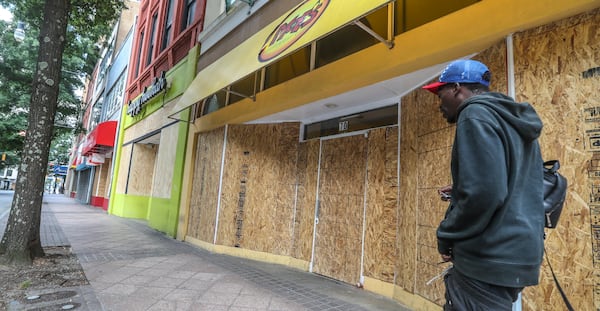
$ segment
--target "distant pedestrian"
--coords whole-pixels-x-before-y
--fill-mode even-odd
[[[441,74],[439,81],[422,87],[438,96],[441,101],[440,111],[449,123],[457,123],[451,157],[451,167],[452,185],[439,189],[440,195],[449,196],[450,204],[437,230],[438,250],[444,262],[452,261],[453,267],[445,277],[446,299],[444,310],[511,310],[512,304],[524,287],[538,284],[540,268],[543,254],[544,226],[542,158],[538,141],[543,124],[532,106],[526,103],[518,103],[506,95],[489,91],[491,75],[485,64],[472,60],[458,60],[449,64]]]

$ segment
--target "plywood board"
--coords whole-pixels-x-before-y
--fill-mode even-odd
[[[105,198],[109,198],[111,183],[113,181],[112,174],[113,165],[112,164],[112,157],[108,158],[107,157],[103,166],[106,166],[106,173],[102,187],[100,191],[99,192],[100,195]]]
[[[158,146],[151,144],[133,144],[133,151],[130,166],[129,177],[127,183],[127,189],[126,193],[131,195],[150,196],[152,187],[152,181],[154,177],[154,170]]]
[[[322,141],[319,183],[318,223],[316,227],[314,262],[313,268],[316,273],[325,275],[354,285],[359,281],[362,238],[366,171],[367,143],[366,138],[362,135],[352,136]]]
[[[438,304],[443,304],[444,285],[439,281],[427,285],[430,279],[440,273],[445,267],[438,264],[440,259],[437,249],[437,242],[435,231],[445,212],[447,204],[439,199],[436,189],[451,183],[450,172],[450,156],[455,127],[447,123],[439,112],[439,100],[434,94],[418,89],[401,99],[400,188],[400,203],[398,221],[398,242],[399,252],[397,264],[398,274],[395,283],[408,292],[415,293]],[[490,87],[494,90],[503,91],[507,90],[506,83],[505,42],[500,42],[474,57],[484,62],[490,69],[494,78]]]
[[[228,127],[221,210],[218,232],[218,243],[220,244],[281,255],[290,255],[294,226],[294,216],[296,185],[296,168],[298,152],[299,123],[282,123],[263,125],[233,125]]]
[[[153,182],[152,193],[152,197],[161,198],[171,198],[172,183],[174,168],[175,170],[175,161],[176,157],[179,131],[179,123],[174,123],[169,126],[162,129],[160,133],[160,141],[157,156],[155,171],[156,176],[160,176],[160,178],[155,178]]]
[[[292,257],[307,261],[311,261],[314,226],[317,187],[318,165],[320,142],[317,138],[300,144],[298,152],[298,162],[297,166],[298,178],[297,195],[294,222],[294,234],[292,244]]]
[[[368,141],[367,196],[364,260],[363,275],[393,284],[395,274],[395,258],[397,253],[396,242],[397,213],[398,203],[398,126],[382,128],[369,131]]]
[[[428,103],[431,107],[434,103],[430,100],[424,100],[420,98],[426,95],[419,91],[414,91],[402,98],[399,113],[401,117],[400,124],[400,161],[399,192],[400,194],[398,212],[397,242],[396,247],[398,251],[397,255],[396,266],[398,274],[394,283],[408,293],[414,293],[414,281],[416,273],[416,253],[417,233],[416,229],[418,182],[418,132],[420,120],[419,105]]]
[[[224,128],[220,128],[215,130],[198,134],[197,143],[193,151],[196,153],[192,183],[192,191],[190,201],[190,207],[188,225],[188,235],[195,238],[206,242],[213,243],[214,239],[217,213],[222,159],[223,159]]]
[[[126,191],[128,176],[129,167],[131,162],[131,153],[133,149],[133,144],[129,144],[122,147],[120,155],[120,161],[118,174],[116,182],[117,182],[116,188],[116,192],[123,195]]]
[[[93,181],[91,191],[91,195],[94,196],[99,196],[97,191],[100,183],[101,183],[101,179],[103,176],[102,165],[99,165],[95,167],[93,177]]]
[[[517,99],[533,104],[545,124],[540,141],[544,159],[560,159],[561,170],[570,182],[567,198],[558,228],[547,231],[546,249],[554,270],[575,310],[600,310],[600,258],[599,254],[600,202],[596,200],[600,182],[597,163],[600,158],[600,148],[594,145],[600,131],[600,101],[598,97],[599,75],[594,73],[600,59],[600,10],[592,12],[517,34],[514,38]],[[523,310],[541,310],[551,306],[562,306],[563,302],[554,283],[548,266],[544,261],[540,286],[525,289]]]
[[[104,198],[108,198],[107,180],[111,180],[110,179],[111,170],[110,172],[111,164],[111,158],[105,158],[105,162],[101,166],[97,168],[96,172],[96,176],[98,176],[98,183],[94,185],[93,191],[93,195]]]

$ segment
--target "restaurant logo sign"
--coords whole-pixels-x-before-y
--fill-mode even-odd
[[[267,38],[260,51],[257,59],[261,62],[266,62],[280,55],[284,52],[302,37],[317,21],[321,17],[331,0],[305,0],[284,19],[273,31]]]
[[[127,112],[129,116],[133,117],[141,113],[143,106],[162,91],[166,89],[168,84],[165,76],[167,72],[163,71],[159,77],[155,77],[151,85],[144,88],[144,90],[140,96],[133,100],[129,101]]]

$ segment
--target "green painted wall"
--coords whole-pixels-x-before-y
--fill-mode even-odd
[[[183,172],[188,131],[189,128],[187,122],[178,122],[179,129],[176,154],[174,165],[173,179],[171,182],[171,199],[157,198],[151,198],[148,213],[148,225],[172,237],[176,237],[180,203],[182,191]],[[180,113],[179,118],[185,121],[189,121],[190,109],[187,109]]]
[[[178,119],[182,120],[178,125],[178,138],[174,163],[173,178],[171,182],[171,198],[158,198],[147,196],[130,195],[116,192],[116,182],[112,183],[111,195],[108,212],[117,216],[130,218],[147,219],[149,226],[175,238],[177,229],[182,188],[183,173],[188,131],[188,123],[190,116],[190,108],[181,112]],[[128,167],[120,167],[122,147],[125,130],[155,112],[160,112],[164,105],[175,99],[183,93],[192,82],[196,74],[197,59],[199,54],[199,46],[192,48],[185,58],[165,74],[169,85],[167,91],[159,94],[146,103],[139,115],[132,117],[126,114],[127,106],[123,107],[121,122],[122,126],[119,127],[119,143],[116,151],[115,176],[122,173],[127,174]]]
[[[111,197],[112,208],[109,213],[126,218],[145,219],[147,218],[149,201],[150,197],[130,195],[120,194],[115,194],[111,196]]]

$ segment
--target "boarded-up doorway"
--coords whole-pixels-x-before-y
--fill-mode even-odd
[[[367,155],[367,140],[364,134],[322,141],[320,165],[319,188],[319,201],[318,205],[314,253],[313,272],[352,284],[359,282],[361,269],[361,259],[364,205],[366,161]]]

